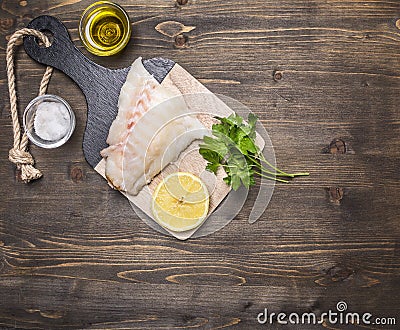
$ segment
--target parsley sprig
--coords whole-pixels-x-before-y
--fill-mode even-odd
[[[242,117],[237,114],[233,114],[226,118],[216,117],[220,123],[212,125],[212,136],[204,136],[203,142],[200,146],[199,152],[207,162],[206,169],[216,174],[219,167],[223,167],[227,175],[223,180],[236,191],[242,184],[248,188],[255,183],[255,175],[285,183],[290,182],[285,178],[293,178],[297,176],[306,176],[310,173],[287,173],[277,168],[268,162],[256,144],[256,126],[257,118],[254,114],[250,113],[246,124]]]

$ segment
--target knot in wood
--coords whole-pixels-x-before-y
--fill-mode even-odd
[[[177,48],[181,48],[185,46],[187,42],[188,38],[188,37],[182,34],[180,34],[175,37],[175,45]]]
[[[354,270],[347,267],[345,266],[337,265],[328,269],[326,273],[330,278],[333,282],[335,282],[344,281],[349,279],[353,276],[355,272]]]
[[[188,0],[176,0],[177,4],[180,5],[186,5],[188,2]]]
[[[0,19],[0,30],[3,31],[7,31],[13,27],[14,25],[14,19],[10,18],[3,18],[5,19]]]
[[[74,183],[75,181],[75,183],[83,180],[83,172],[81,168],[79,167],[75,167],[75,166],[71,168],[70,173],[71,178]]]
[[[329,148],[329,152],[332,154],[345,154],[347,150],[346,151],[346,146],[345,142],[341,139],[334,139],[330,144]]]
[[[330,201],[335,204],[338,205],[340,205],[341,201],[343,198],[344,192],[343,188],[339,187],[331,187],[327,190],[329,190]]]
[[[278,81],[282,79],[283,77],[283,72],[281,71],[275,70],[273,73],[273,77],[274,81]]]

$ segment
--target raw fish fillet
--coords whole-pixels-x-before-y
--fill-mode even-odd
[[[120,92],[118,106],[118,113],[110,128],[107,140],[109,147],[101,151],[101,156],[106,159],[105,172],[107,178],[115,188],[133,195],[137,195],[144,185],[148,183],[167,165],[178,158],[179,154],[186,149],[193,140],[203,138],[206,131],[204,127],[194,115],[190,114],[182,95],[161,86],[143,66],[141,58],[138,58],[132,65],[126,80]]]

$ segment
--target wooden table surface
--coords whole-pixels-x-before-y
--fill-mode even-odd
[[[0,327],[9,328],[95,329],[124,328],[174,329],[193,328],[219,329],[226,327],[241,329],[280,328],[278,324],[258,326],[256,316],[266,308],[271,312],[321,313],[335,310],[339,300],[347,303],[349,312],[370,312],[375,317],[396,317],[398,324],[383,328],[400,329],[400,189],[399,185],[400,127],[400,1],[290,0],[188,0],[119,1],[128,12],[133,24],[133,36],[126,50],[116,57],[100,58],[88,54],[82,47],[77,30],[80,14],[92,2],[84,0],[26,1],[4,0],[0,2],[0,51],[1,55],[0,100]],[[28,185],[20,182],[15,166],[6,159],[13,142],[5,65],[5,46],[10,34],[40,14],[56,15],[65,23],[76,45],[87,55],[100,64],[114,68],[127,66],[137,57],[166,57],[178,62],[212,91],[237,99],[259,116],[271,137],[279,166],[289,170],[308,170],[311,175],[288,184],[278,184],[268,208],[258,222],[250,226],[246,220],[258,189],[253,189],[244,208],[228,226],[207,237],[182,242],[153,231],[135,215],[128,202],[119,192],[112,190],[84,159],[81,146],[86,119],[86,102],[78,87],[60,72],[54,72],[48,91],[63,97],[72,105],[77,118],[76,132],[66,145],[52,151],[31,146],[31,150],[44,177]],[[19,47],[16,66],[20,112],[36,94],[44,67],[32,61]],[[286,325],[285,329],[344,328],[380,328],[376,325],[352,326],[325,324],[319,325]],[[163,24],[156,30],[157,24],[173,20],[196,29],[186,33]]]

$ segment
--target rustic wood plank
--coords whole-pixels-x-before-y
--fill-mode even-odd
[[[87,53],[80,44],[77,30],[79,15],[91,1],[18,1],[2,0],[0,14],[0,174],[2,179],[0,213],[0,326],[6,328],[100,328],[257,328],[256,315],[266,307],[275,312],[325,312],[344,299],[352,311],[368,311],[377,316],[395,316],[399,322],[400,249],[399,202],[400,63],[398,57],[400,46],[400,10],[398,1],[304,0],[283,1],[269,0],[189,1],[184,6],[172,1],[127,1],[123,3],[133,22],[133,38],[125,52],[113,58],[97,58]],[[183,242],[156,233],[139,220],[123,197],[109,188],[84,160],[81,146],[86,118],[85,101],[77,86],[59,72],[54,74],[48,91],[66,98],[75,111],[78,126],[69,143],[57,150],[30,149],[45,177],[28,185],[20,184],[14,166],[6,160],[12,137],[7,93],[4,56],[7,36],[40,14],[56,15],[66,24],[76,45],[97,63],[112,68],[127,67],[138,56],[172,58],[212,91],[232,97],[246,105],[261,118],[272,140],[279,166],[292,170],[309,170],[312,176],[284,185],[277,185],[271,203],[260,220],[251,226],[246,221],[258,188],[252,190],[243,210],[228,226],[213,235]],[[19,51],[17,65],[18,85],[21,108],[35,96],[44,69]],[[166,21],[174,21],[197,28],[170,38],[156,31],[155,26]],[[287,329],[300,329],[298,324]]]

